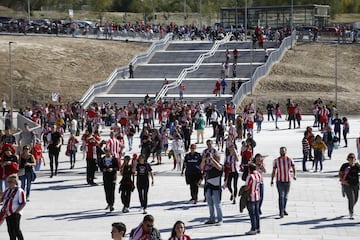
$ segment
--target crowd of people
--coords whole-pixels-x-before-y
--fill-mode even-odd
[[[247,208],[251,222],[251,229],[245,234],[252,235],[261,233],[260,223],[261,207],[264,196],[264,186],[263,175],[266,171],[263,156],[259,153],[255,154],[254,123],[257,123],[257,133],[261,133],[261,125],[256,122],[265,120],[261,110],[251,102],[237,115],[235,104],[225,103],[220,112],[215,105],[173,100],[169,102],[150,103],[146,101],[139,103],[128,102],[126,106],[92,103],[86,111],[78,103],[62,105],[47,105],[23,109],[22,114],[43,126],[42,135],[37,137],[26,123],[17,141],[9,128],[1,137],[2,158],[1,163],[1,189],[3,206],[10,236],[17,236],[21,240],[20,219],[21,210],[30,199],[31,184],[36,178],[36,173],[45,162],[43,153],[47,152],[50,166],[50,179],[58,175],[59,155],[62,145],[66,146],[66,154],[69,158],[69,169],[75,168],[77,151],[82,151],[86,164],[86,182],[90,185],[95,185],[95,174],[98,169],[102,173],[106,204],[105,210],[114,211],[115,193],[118,171],[121,175],[119,190],[123,206],[122,213],[128,213],[131,206],[131,194],[136,189],[138,193],[142,213],[146,215],[143,221],[130,235],[134,239],[144,235],[155,235],[154,239],[160,239],[160,233],[153,228],[154,219],[151,215],[147,215],[149,186],[154,184],[153,168],[163,163],[162,158],[167,155],[174,159],[173,170],[185,175],[186,182],[189,186],[190,203],[197,204],[199,200],[199,186],[204,185],[204,197],[209,207],[209,217],[205,224],[223,225],[221,198],[222,193],[226,188],[230,193],[230,201],[236,205],[238,192],[242,193],[238,203]],[[305,163],[313,158],[313,166],[317,172],[320,162],[320,173],[323,169],[324,151],[328,150],[327,154],[330,159],[335,144],[341,141],[341,126],[346,147],[349,124],[346,117],[340,118],[334,105],[325,106],[319,98],[314,103],[314,126],[306,128],[302,142],[303,152],[303,172],[307,171]],[[297,172],[293,160],[287,156],[287,147],[280,147],[280,157],[274,159],[271,176],[271,184],[276,180],[279,197],[279,218],[289,215],[286,208],[291,178],[295,180]],[[359,163],[354,160],[355,154],[349,154],[348,163],[343,165],[339,172],[339,178],[343,186],[344,195],[348,196],[350,218],[353,218],[354,206],[357,200],[359,180],[356,175],[360,170]],[[287,106],[287,117],[289,127],[300,128],[301,112],[300,106],[289,100]],[[170,239],[177,239],[182,235],[186,239],[192,239],[184,234],[185,223],[179,221],[174,226]],[[268,121],[272,121],[281,116],[278,103],[275,108],[270,100],[267,106]],[[122,223],[113,223],[113,238],[124,236],[127,227]],[[197,152],[197,147],[205,142],[203,132],[206,127],[212,127],[212,137],[206,141],[206,148],[201,152]],[[125,149],[132,151],[134,138],[140,138],[140,151],[131,156],[125,153]],[[318,127],[322,135],[313,136],[311,127]],[[197,143],[191,143],[191,135],[197,131]],[[109,136],[101,136],[105,127],[111,130]],[[242,189],[237,186],[239,177],[244,183]],[[21,188],[17,184],[17,178],[21,179]],[[358,139],[358,148],[360,151],[360,139]],[[9,207],[10,202],[18,201]],[[224,151],[224,158],[219,157]],[[66,142],[65,133],[69,135]]]

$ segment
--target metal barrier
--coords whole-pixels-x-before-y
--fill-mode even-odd
[[[215,41],[214,45],[212,47],[209,51],[205,53],[200,55],[197,60],[194,64],[193,66],[183,69],[176,80],[173,82],[169,84],[164,85],[156,96],[155,98],[155,102],[156,102],[163,98],[166,94],[169,89],[173,89],[179,86],[181,86],[180,85],[187,75],[189,73],[196,71],[205,59],[214,55],[216,52],[219,46],[229,41],[232,35],[233,34],[229,33],[223,39],[219,41]]]
[[[233,98],[232,101],[237,107],[245,97],[247,94],[252,93],[253,89],[255,86],[258,80],[267,75],[273,65],[280,60],[288,49],[292,47],[293,43],[294,45],[296,41],[296,31],[293,31],[291,35],[283,40],[279,48],[275,51],[271,52],[268,59],[265,64],[257,68],[256,69],[252,75],[250,80],[245,83],[241,85],[239,89]]]
[[[111,84],[112,84],[115,79],[120,78],[125,78],[125,76],[129,74],[129,70],[128,67],[120,67],[122,68],[115,69],[109,77],[105,81],[92,85],[79,101],[81,105],[85,108],[90,104],[90,102],[95,95],[102,92],[106,91]],[[147,61],[148,61],[152,54],[156,51],[164,48],[164,47],[168,42],[168,41],[172,39],[172,33],[168,33],[165,38],[159,41],[153,43],[146,53],[135,56],[131,62],[130,63],[134,66],[137,64],[143,63]]]

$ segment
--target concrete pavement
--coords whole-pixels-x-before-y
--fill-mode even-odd
[[[168,239],[172,226],[176,220],[183,220],[186,225],[186,232],[194,239],[253,239],[272,240],[276,239],[289,240],[303,239],[310,240],[324,239],[328,240],[344,238],[351,240],[359,239],[360,229],[360,209],[358,204],[355,208],[355,220],[348,220],[347,199],[342,197],[338,180],[336,176],[341,164],[345,162],[347,154],[351,152],[356,153],[355,140],[360,131],[360,117],[349,117],[350,129],[348,148],[340,147],[334,150],[332,160],[324,160],[324,171],[320,173],[301,173],[301,167],[302,149],[301,140],[306,126],[312,126],[312,116],[305,116],[300,129],[288,129],[288,123],[284,121],[279,122],[280,130],[276,130],[273,122],[264,121],[262,132],[253,134],[257,144],[254,153],[266,154],[265,163],[268,172],[265,176],[265,193],[261,219],[261,234],[253,236],[245,236],[245,232],[250,229],[250,222],[247,210],[242,213],[239,212],[238,204],[234,205],[229,201],[230,195],[227,189],[223,190],[222,201],[224,223],[220,226],[209,226],[204,224],[209,215],[206,203],[199,201],[196,205],[188,203],[190,196],[189,188],[180,173],[172,170],[172,161],[163,155],[164,164],[152,167],[155,174],[155,184],[149,189],[149,204],[148,213],[155,216],[155,225],[161,232],[163,239]],[[86,185],[85,163],[82,159],[82,153],[77,153],[77,160],[75,168],[70,170],[70,163],[62,150],[61,155],[60,171],[57,177],[49,178],[48,156],[45,152],[47,164],[38,174],[38,178],[32,187],[31,200],[24,209],[21,224],[22,229],[25,239],[30,240],[85,239],[90,240],[111,239],[111,222],[121,221],[126,224],[128,233],[141,222],[144,215],[139,211],[140,205],[136,189],[132,195],[130,212],[125,214],[121,212],[122,206],[119,194],[116,194],[115,212],[110,213],[104,210],[106,204],[102,185],[92,186]],[[288,150],[288,156],[294,158],[298,171],[298,179],[292,182],[287,208],[289,215],[282,219],[278,218],[277,192],[276,187],[270,187],[270,175],[273,159],[277,157],[281,146],[286,146]],[[0,239],[8,239],[6,224],[0,226]],[[206,140],[210,137],[213,130],[209,127],[205,130]],[[104,129],[102,136],[107,140],[109,129]],[[138,151],[138,138],[134,144],[135,148],[130,154]],[[101,173],[97,173],[97,182],[102,183]],[[205,148],[205,144],[200,144],[197,151],[201,151]],[[201,201],[204,190],[200,189],[199,195]],[[195,133],[191,142],[196,142]],[[239,179],[239,187],[244,183]],[[311,169],[311,161],[307,166]],[[315,136],[318,131],[314,129]]]

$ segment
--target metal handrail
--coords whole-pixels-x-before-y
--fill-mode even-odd
[[[272,67],[275,63],[282,59],[283,56],[288,49],[292,47],[293,43],[294,45],[296,41],[296,31],[294,30],[291,35],[283,40],[279,48],[276,50],[270,53],[269,57],[265,64],[256,68],[256,69],[252,75],[250,80],[241,85],[239,89],[233,98],[231,102],[233,102],[237,107],[245,97],[248,94],[252,92],[255,87],[255,84],[262,78],[268,74]]]
[[[184,68],[180,73],[177,79],[173,82],[172,83],[163,85],[159,92],[156,96],[155,98],[155,102],[159,101],[161,99],[165,96],[169,89],[173,89],[181,85],[181,84],[189,72],[190,73],[196,71],[205,59],[214,55],[216,52],[219,46],[229,41],[232,35],[231,33],[228,33],[223,39],[219,41],[215,41],[215,42],[211,49],[207,52],[200,55],[197,59],[193,66],[187,67],[189,68]]]
[[[85,108],[90,104],[90,100],[95,96],[95,94],[106,91],[111,84],[112,84],[115,79],[120,78],[125,78],[125,77],[129,72],[128,67],[122,67],[114,70],[106,80],[102,82],[98,83],[92,85],[82,97],[79,101],[81,105]],[[146,53],[140,54],[134,57],[130,63],[134,66],[137,64],[139,64],[147,61],[157,49],[161,49],[172,39],[173,33],[168,33],[162,40],[154,42],[151,46],[147,51]]]

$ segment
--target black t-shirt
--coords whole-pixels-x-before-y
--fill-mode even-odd
[[[345,163],[341,166],[340,171],[344,173],[343,175],[349,184],[349,185],[354,186],[359,185],[359,177],[358,175],[360,171],[360,169],[357,165],[351,166],[350,167],[349,163]]]
[[[14,135],[3,135],[1,138],[1,142],[4,143],[9,143],[13,144],[16,143],[16,140]]]
[[[185,156],[184,163],[186,163],[185,175],[192,175],[201,174],[200,168],[199,167],[202,160],[201,154],[196,152],[194,154],[190,153],[186,154]]]
[[[137,181],[140,182],[148,182],[149,180],[149,172],[153,171],[149,163],[146,163],[142,164],[138,163],[136,167],[137,177]]]

